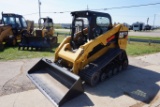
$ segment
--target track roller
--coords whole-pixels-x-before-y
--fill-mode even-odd
[[[122,65],[122,69],[125,70],[127,69],[128,65],[128,60],[127,59],[125,60],[124,61]]]
[[[100,80],[101,82],[105,81],[107,77],[107,73],[106,73],[105,69],[102,69],[102,70],[100,74]]]
[[[92,86],[94,86],[98,84],[99,82],[100,76],[99,72],[95,72],[90,79],[90,83],[88,83]]]

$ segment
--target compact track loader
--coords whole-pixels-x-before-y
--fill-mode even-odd
[[[29,49],[33,50],[33,48],[37,50],[42,49],[48,48],[52,48],[57,42],[57,36],[53,36],[54,34],[54,29],[53,22],[51,18],[47,17],[48,18],[40,18],[38,22],[39,22],[39,28],[34,30],[33,33],[27,34],[25,34],[22,38],[22,40],[20,44],[19,43],[19,48],[20,50],[22,48],[24,51],[25,47],[28,51]],[[41,21],[43,21],[43,25],[41,25]]]
[[[127,68],[128,64],[128,60],[127,55],[125,50],[127,45],[128,32],[128,28],[120,24],[116,25],[117,26],[112,26],[112,22],[110,14],[105,13],[90,11],[76,11],[70,13],[73,17],[72,26],[72,31],[71,36],[66,37],[58,47],[55,52],[55,57],[53,62],[49,60],[44,58],[39,61],[34,67],[29,70],[27,75],[45,96],[47,96],[56,106],[60,106],[67,101],[81,94],[84,90],[83,91],[82,81],[92,86],[94,86],[108,78],[114,75]]]
[[[7,13],[3,13],[2,11],[2,17],[0,27],[0,50],[3,50],[4,48],[4,44],[11,45],[16,45],[18,41],[22,40],[21,39],[21,36],[24,35],[25,32],[27,32],[27,25],[25,19],[24,20],[23,16],[17,14]]]

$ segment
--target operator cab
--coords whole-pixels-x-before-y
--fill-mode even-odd
[[[48,18],[40,18],[38,22],[39,24],[39,28],[46,29],[51,29],[49,28],[53,27],[53,20],[51,18],[47,17]],[[41,25],[41,21],[43,24],[44,25]]]
[[[18,33],[19,32],[23,29],[26,29],[27,27],[27,25],[25,19],[24,20],[23,16],[16,14],[4,13],[6,14],[2,13],[2,24],[6,25],[10,25],[11,26],[14,33]]]
[[[87,10],[88,11],[79,11],[71,12],[72,16],[73,16],[72,25],[71,37],[71,41],[70,43],[73,49],[77,49],[80,46],[84,44],[88,41],[94,39],[98,36],[102,34],[112,28],[112,24],[111,17],[109,14],[105,13],[91,11]]]
[[[52,19],[48,17],[46,18],[41,18],[38,20],[39,28],[40,29],[36,29],[36,36],[43,37],[47,35],[48,35],[52,36],[54,32],[53,29],[54,31],[54,24]]]

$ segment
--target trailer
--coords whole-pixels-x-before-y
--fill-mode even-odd
[[[145,29],[145,24],[142,22],[137,22],[132,24],[133,28],[133,31],[141,31]]]

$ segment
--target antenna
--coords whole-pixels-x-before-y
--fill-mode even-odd
[[[87,10],[89,10],[88,4],[87,6]]]

